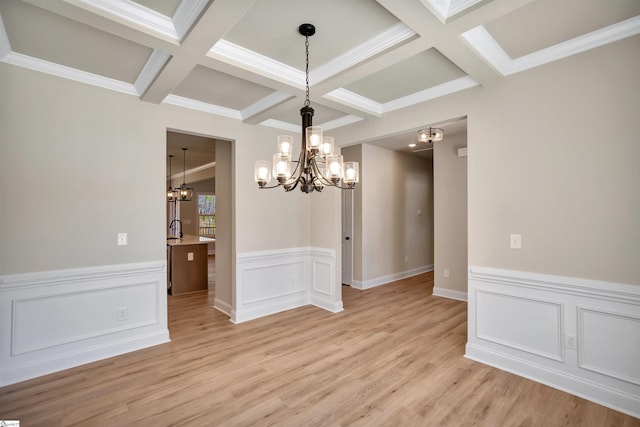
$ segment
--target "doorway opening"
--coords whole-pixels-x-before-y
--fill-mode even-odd
[[[207,294],[206,298],[199,297],[198,301],[204,301],[228,315],[227,311],[219,307],[231,307],[231,252],[231,208],[232,201],[231,176],[231,141],[181,130],[168,129],[166,135],[166,148],[167,158],[172,155],[172,172],[169,177],[168,168],[166,187],[178,188],[183,184],[193,188],[193,196],[190,200],[168,201],[166,217],[167,247],[167,283],[170,305],[172,298],[188,294]],[[177,245],[187,246],[192,249],[184,250],[184,260],[174,260],[171,253]],[[181,288],[176,286],[175,280],[183,280],[188,284]],[[177,261],[183,262],[181,267]]]

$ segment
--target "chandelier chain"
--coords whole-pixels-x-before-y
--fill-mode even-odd
[[[305,70],[306,78],[306,96],[304,106],[308,107],[310,105],[309,94],[309,37],[305,35],[305,39],[306,61],[306,66]]]

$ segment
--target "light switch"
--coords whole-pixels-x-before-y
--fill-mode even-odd
[[[519,234],[510,234],[510,248],[513,249],[521,249],[521,235]]]
[[[117,236],[117,242],[118,246],[123,246],[127,245],[127,233],[118,233]]]
[[[194,259],[194,253],[192,252],[188,252],[187,257],[188,261],[193,261]]]

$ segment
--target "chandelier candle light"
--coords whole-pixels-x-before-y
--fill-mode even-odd
[[[305,36],[306,68],[306,95],[304,105],[300,111],[302,122],[302,143],[298,161],[292,160],[293,137],[286,135],[278,136],[278,151],[273,156],[273,164],[262,160],[256,161],[254,178],[260,189],[283,186],[286,192],[293,191],[299,184],[301,192],[308,193],[315,191],[320,191],[326,186],[331,186],[343,189],[353,189],[359,181],[358,162],[344,162],[342,155],[334,153],[334,137],[323,136],[323,131],[321,127],[313,126],[312,121],[314,110],[310,105],[309,94],[309,37],[315,34],[315,27],[311,24],[301,24],[298,30],[301,35]],[[277,180],[277,184],[268,187],[272,175]]]

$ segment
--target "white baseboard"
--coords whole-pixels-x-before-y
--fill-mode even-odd
[[[466,302],[468,300],[468,296],[467,292],[465,292],[438,287],[433,287],[433,295],[435,296],[464,301]]]
[[[215,298],[213,307],[224,314],[228,316],[231,316],[232,308],[230,304],[217,298]]]
[[[303,247],[237,254],[236,271],[236,303],[230,314],[232,322],[238,323],[306,305],[313,304],[330,311],[335,312],[342,310],[341,285],[336,278],[336,256],[334,250],[314,247]]]
[[[0,276],[0,386],[23,380],[170,341],[167,326],[166,263],[162,261],[102,266]]]
[[[362,281],[353,280],[351,286],[352,288],[363,290],[371,288],[414,276],[434,270],[433,264],[424,266],[400,272]]]
[[[640,287],[632,285],[471,266],[469,273],[468,316],[468,340],[466,348],[466,357],[548,385],[636,417],[640,417],[640,305]]]

